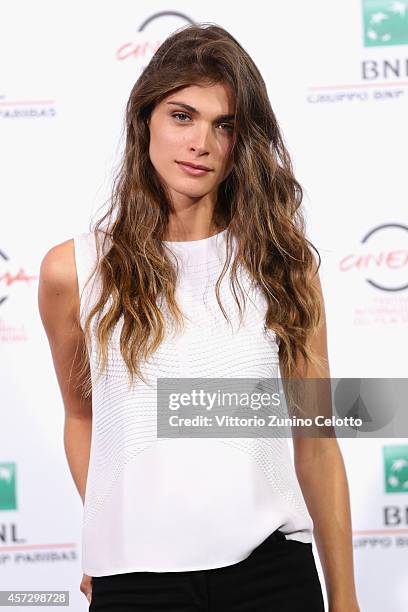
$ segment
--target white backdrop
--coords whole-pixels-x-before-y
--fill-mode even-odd
[[[49,248],[86,230],[109,195],[112,169],[121,147],[120,136],[124,108],[132,86],[159,44],[174,30],[189,21],[214,22],[228,29],[250,53],[265,78],[272,104],[293,158],[296,176],[304,187],[309,237],[319,249],[323,261],[320,273],[326,302],[330,364],[333,377],[407,377],[408,306],[408,226],[406,182],[408,1],[370,0],[266,2],[237,3],[141,2],[38,2],[1,3],[0,38],[0,170],[1,174],[0,289],[1,408],[0,449],[0,589],[69,589],[72,610],[87,610],[87,601],[79,590],[82,504],[71,478],[63,447],[63,407],[46,338],[38,312],[37,293],[40,261]],[[408,484],[401,479],[385,487],[393,467],[391,455],[408,467],[408,440],[384,438],[368,440],[340,440],[348,473],[352,507],[355,569],[361,611],[408,610]],[[322,570],[314,547],[321,580]]]

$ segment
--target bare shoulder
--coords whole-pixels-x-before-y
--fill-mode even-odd
[[[40,272],[40,276],[42,280],[50,289],[55,290],[73,291],[76,287],[77,281],[77,275],[75,261],[74,240],[72,238],[54,246],[48,250],[41,261]]]
[[[38,296],[40,313],[43,319],[48,317],[48,312],[56,313],[60,308],[65,315],[77,321],[79,313],[79,296],[78,281],[75,260],[75,252],[74,239],[71,238],[50,248],[43,257],[40,266],[39,285]]]

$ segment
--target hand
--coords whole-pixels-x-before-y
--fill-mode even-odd
[[[91,604],[92,594],[92,577],[85,574],[83,574],[83,577],[80,586],[80,591],[84,593],[87,598],[89,602],[89,604]]]

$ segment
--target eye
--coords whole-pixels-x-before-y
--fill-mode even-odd
[[[231,124],[223,123],[219,124],[222,125],[226,126],[228,131],[233,132],[234,128],[235,127]]]
[[[188,116],[187,114],[182,112],[177,112],[179,113],[174,113],[173,112],[172,117],[176,117],[175,118],[179,116],[185,116],[189,117]]]
[[[175,112],[177,113],[172,113],[172,115],[171,116],[175,118],[182,116],[191,118],[189,115],[183,112]],[[228,131],[233,132],[234,128],[234,126],[230,124],[226,123],[222,123],[218,124],[221,125],[226,126],[227,130]],[[182,122],[186,122],[180,119],[178,119]]]

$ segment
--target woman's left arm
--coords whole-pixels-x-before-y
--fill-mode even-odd
[[[314,524],[314,535],[325,579],[330,612],[359,612],[354,577],[351,518],[348,484],[342,456],[336,438],[297,438],[296,471],[305,501]],[[313,453],[313,458],[305,460],[301,449],[307,447],[306,454]]]
[[[314,524],[314,535],[325,579],[329,606],[329,612],[359,612],[354,575],[351,515],[348,483],[342,455],[336,437],[304,437],[293,437],[295,467],[297,476],[305,501]],[[311,347],[328,365],[317,373],[313,366],[304,369],[302,363],[296,362],[300,378],[327,378],[330,385],[330,373],[328,359],[326,321],[323,296],[318,271],[313,280],[321,296],[323,308],[323,315],[321,324],[311,340]]]

